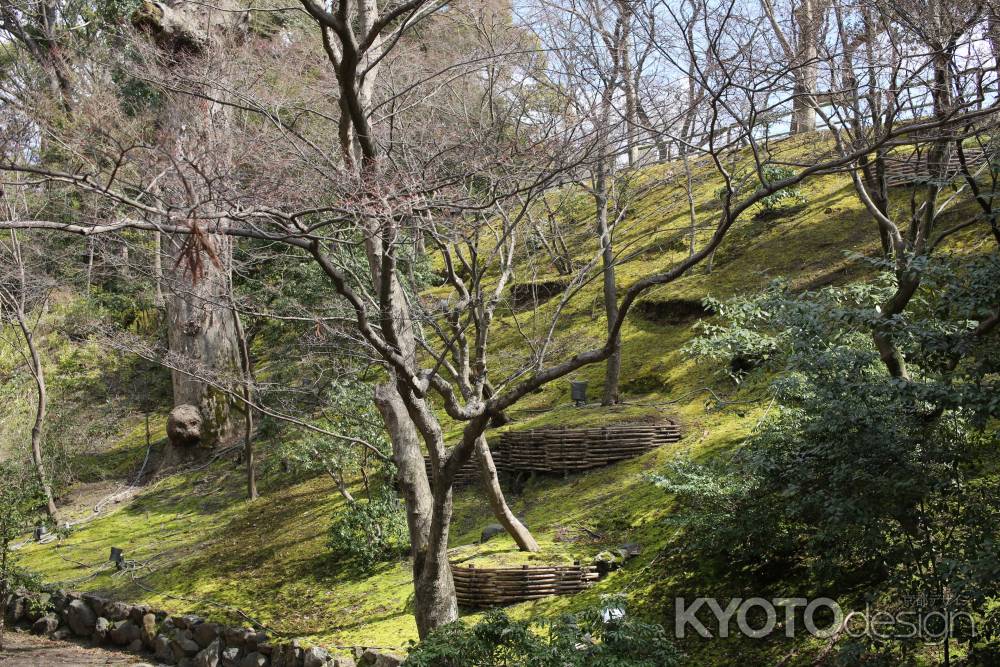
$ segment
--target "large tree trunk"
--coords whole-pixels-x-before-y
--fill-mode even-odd
[[[793,63],[795,84],[792,115],[790,123],[790,130],[792,134],[815,132],[817,116],[814,97],[818,78],[818,45],[822,17],[821,12],[824,5],[816,0],[802,0],[794,13],[798,29],[798,51]]]
[[[205,257],[201,261],[201,273],[197,276],[184,255],[184,249],[191,236],[170,235],[165,237],[170,255],[170,289],[167,299],[168,346],[172,354],[178,356],[177,363],[200,376],[210,376],[214,382],[225,384],[241,376],[240,351],[234,314],[228,303],[228,281],[223,267],[228,265],[232,241],[222,236],[209,237],[219,265]],[[199,409],[202,421],[200,447],[209,448],[230,441],[240,425],[236,413],[240,411],[233,398],[210,382],[177,369],[172,372],[174,406],[192,405]]]
[[[447,492],[438,494],[435,500],[429,540],[426,548],[414,557],[415,618],[420,639],[426,638],[431,631],[458,619],[458,608],[453,577],[447,552],[448,546],[448,535],[452,514],[452,491],[449,485]]]
[[[418,433],[398,391],[392,381],[377,385],[373,397],[390,436],[399,487],[404,499],[411,546],[412,565],[414,580],[414,612],[419,634],[422,639],[432,630],[458,618],[457,601],[447,553],[447,533],[451,515],[451,490],[439,494],[440,507],[436,502],[427,476]],[[441,526],[432,534],[433,520],[446,522]],[[447,516],[435,516],[435,512],[441,512]]]
[[[214,385],[236,388],[244,386],[236,315],[230,306],[228,268],[231,264],[233,242],[229,236],[196,234],[163,234],[159,240],[170,263],[162,273],[170,289],[166,299],[169,348],[176,364],[193,373],[174,368],[172,372],[174,406],[191,405],[198,409],[201,419],[200,449],[204,451],[229,442],[236,436],[243,410],[231,395]],[[195,3],[157,4],[153,12],[145,5],[136,12],[132,22],[147,28],[166,56],[188,58],[194,52],[206,52],[212,43],[244,33],[247,17],[235,3],[224,1],[211,7]],[[175,137],[176,164],[186,164],[185,156],[203,150],[216,136],[225,136],[234,131],[229,125],[233,110],[226,105],[198,103],[192,107],[192,96],[181,94],[162,117],[171,136]],[[190,206],[196,207],[203,198],[205,174],[180,174],[166,180],[164,186],[187,192]],[[220,172],[226,172],[230,166],[226,152],[218,149],[212,152]],[[209,98],[225,98],[225,91],[213,90],[210,84],[205,92]],[[172,455],[191,453],[175,446]]]

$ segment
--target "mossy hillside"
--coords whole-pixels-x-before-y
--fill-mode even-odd
[[[136,463],[143,460],[147,446],[145,416],[149,417],[150,443],[164,438],[162,408],[169,389],[169,373],[149,362],[113,349],[99,339],[87,335],[95,318],[111,315],[111,311],[96,301],[83,300],[68,292],[54,292],[42,310],[30,315],[46,380],[48,400],[46,420],[43,433],[43,454],[49,462],[48,470],[55,482],[57,494],[69,490],[62,487],[65,480],[96,484],[109,480],[119,480],[136,471]],[[37,399],[34,381],[27,360],[27,348],[18,330],[9,326],[4,328],[0,348],[0,422],[3,426],[0,442],[0,456],[27,456]]]
[[[241,469],[231,461],[219,461],[204,470],[172,478],[146,490],[137,500],[83,526],[61,543],[29,547],[23,553],[24,562],[51,581],[74,581],[74,587],[148,601],[170,609],[232,618],[232,613],[207,603],[207,599],[239,608],[277,630],[327,644],[397,646],[416,636],[411,614],[409,564],[392,563],[372,575],[360,575],[350,564],[332,562],[326,549],[327,529],[343,503],[325,478],[301,480],[271,472],[263,474],[261,500],[245,503]],[[760,402],[719,404],[712,395],[752,402],[763,394],[758,384],[737,391],[716,367],[689,359],[681,350],[694,334],[693,322],[673,326],[633,317],[623,329],[623,382],[626,404],[610,409],[569,407],[568,382],[558,381],[527,397],[511,410],[512,428],[598,424],[669,416],[682,422],[683,442],[588,474],[564,477],[534,477],[508,499],[517,513],[522,513],[544,549],[541,555],[519,554],[506,536],[476,545],[482,527],[494,519],[474,488],[457,492],[451,542],[454,560],[484,565],[581,560],[626,541],[642,543],[643,554],[584,594],[513,606],[512,615],[532,617],[556,614],[594,602],[601,594],[624,590],[637,610],[671,625],[663,600],[691,585],[687,574],[664,571],[661,552],[681,547],[669,522],[671,501],[646,478],[673,457],[701,458],[729,453],[740,444],[767,408]],[[648,299],[723,297],[758,289],[777,276],[790,276],[796,286],[852,278],[869,269],[843,251],[875,255],[878,236],[843,176],[827,176],[813,180],[803,189],[810,203],[793,216],[762,221],[746,217],[718,253],[710,276],[701,269],[644,297]],[[630,228],[656,250],[624,263],[618,271],[620,287],[654,268],[668,266],[684,255],[683,246],[674,242],[688,230],[686,199],[677,187],[663,186],[636,202]],[[598,284],[592,283],[566,308],[558,330],[564,354],[600,343],[604,329]],[[495,357],[517,359],[525,343],[517,332],[546,325],[556,304],[549,302],[526,314],[502,313],[493,341]],[[127,556],[149,565],[137,573],[149,592],[125,577],[97,571],[112,544],[125,548]],[[710,210],[719,184],[705,177],[696,194],[699,208]],[[602,365],[581,369],[573,378],[590,380],[593,393],[603,379]],[[758,643],[745,649],[772,656],[782,647]],[[720,582],[699,581],[699,591],[723,594]],[[719,643],[693,647],[700,656],[723,651]],[[132,444],[128,458],[137,467],[141,449]],[[579,247],[581,259],[597,247],[585,248],[586,232]],[[449,437],[456,437],[461,425],[448,423]]]

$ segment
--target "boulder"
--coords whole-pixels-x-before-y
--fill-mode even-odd
[[[171,641],[166,635],[158,634],[154,641],[154,654],[157,660],[170,665],[176,662],[171,645]]]
[[[220,640],[216,639],[209,643],[207,647],[198,652],[195,657],[193,663],[194,667],[218,667],[221,656],[221,645]]]
[[[225,627],[222,634],[224,642],[228,647],[237,647],[241,648],[246,646],[248,638],[254,633],[244,628],[230,627]]]
[[[31,633],[38,635],[48,635],[55,632],[59,626],[59,619],[54,613],[50,613],[43,616],[34,622],[31,629]]]
[[[398,667],[403,664],[404,657],[395,654],[381,652],[374,649],[367,649],[362,655],[358,663],[358,667]]]
[[[99,617],[95,623],[95,628],[92,637],[93,641],[98,644],[103,643],[109,639],[109,634],[112,626],[109,620],[103,617]]]
[[[252,652],[245,656],[240,663],[238,667],[267,667],[268,663],[268,657],[258,652]]]
[[[130,620],[121,620],[114,623],[109,634],[111,641],[120,646],[126,646],[136,641],[141,641],[141,629],[134,623]]]
[[[131,605],[118,601],[108,601],[103,606],[103,612],[102,616],[113,622],[122,621],[128,619],[131,611]]]
[[[149,605],[141,604],[136,605],[130,605],[130,609],[128,619],[141,628],[143,625],[143,619],[146,614],[153,614],[153,610]],[[155,619],[155,613],[154,615],[154,621]]]
[[[72,636],[72,632],[69,628],[65,627],[61,627],[51,634],[51,638],[57,641],[65,641],[69,640]]]
[[[148,649],[153,650],[155,645],[156,633],[156,621],[154,613],[147,613],[141,618],[140,633],[140,638],[143,643]]]
[[[104,606],[108,601],[104,598],[96,594],[83,594],[82,599],[90,608],[94,613],[96,617],[104,616]]]
[[[263,654],[267,653],[257,647],[266,644],[268,636],[264,633],[249,633],[246,637],[246,641],[244,645],[245,653],[261,652]]]
[[[129,644],[127,647],[127,651],[134,653],[140,653],[144,651],[145,647],[144,643],[138,639]]]
[[[68,624],[73,633],[82,637],[90,637],[94,632],[97,620],[97,616],[87,603],[82,600],[72,600],[67,608],[66,619]]]
[[[177,446],[188,447],[195,445],[200,442],[202,435],[202,415],[196,406],[189,404],[183,404],[174,408],[169,415],[167,421],[167,435],[171,445]]]
[[[202,649],[198,644],[188,637],[181,633],[177,634],[170,645],[175,659],[179,664],[184,657],[192,658]]]
[[[68,593],[65,590],[60,589],[53,591],[51,601],[54,611],[58,614],[62,614],[71,600]]]
[[[340,657],[334,659],[332,663],[331,667],[357,667],[354,659],[347,657]]]
[[[318,647],[312,647],[305,650],[303,657],[303,667],[326,667],[330,657],[326,651]]]
[[[223,667],[239,667],[240,663],[241,651],[239,647],[232,646],[223,650],[220,655],[220,662]]]
[[[176,616],[172,617],[173,619],[174,626],[180,629],[192,629],[197,625],[203,622],[202,618],[196,615],[192,615],[188,615]]]
[[[220,626],[214,623],[209,623],[205,622],[194,626],[192,630],[193,638],[202,648],[206,648],[219,637],[220,631]]]
[[[25,617],[27,610],[27,602],[25,598],[17,594],[11,594],[8,598],[5,608],[5,614],[6,620],[9,624],[13,625],[19,622]]]
[[[480,543],[485,543],[493,537],[504,534],[505,530],[503,526],[497,523],[493,523],[486,526],[481,533]]]

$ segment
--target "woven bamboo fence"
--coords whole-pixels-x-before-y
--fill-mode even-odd
[[[497,471],[510,473],[523,472],[562,473],[595,469],[642,454],[663,445],[679,441],[681,435],[679,426],[670,420],[658,424],[618,425],[584,429],[550,428],[512,431],[501,434],[499,441],[491,447]],[[479,470],[474,454],[459,470],[454,481],[454,486],[466,486],[479,482]],[[429,479],[431,475],[430,458],[425,456],[425,465]]]
[[[470,485],[479,481],[479,471],[474,453],[458,471],[452,484],[457,487]],[[430,458],[425,455],[424,459],[426,472],[429,479],[433,479]]]
[[[504,432],[493,455],[498,469],[508,471],[530,471],[548,473],[559,473],[590,470],[640,455],[663,445],[680,441],[680,427],[676,423],[668,421],[659,424],[617,425],[585,429],[551,428]]]
[[[913,154],[907,158],[893,159],[886,159],[886,184],[890,187],[896,187],[910,185],[916,183],[927,182],[930,178],[926,159],[926,155],[920,156]],[[977,148],[969,148],[964,150],[967,163],[970,168],[970,172],[975,173],[973,167],[977,167],[985,161],[986,157],[983,151]],[[957,154],[951,154],[945,177],[950,180],[957,176],[961,168],[961,163]]]
[[[573,565],[559,566],[526,566],[506,568],[478,568],[471,566],[451,566],[459,606],[469,608],[485,608],[505,605],[552,596],[577,593],[589,587],[599,577],[596,566],[581,565],[577,560]]]

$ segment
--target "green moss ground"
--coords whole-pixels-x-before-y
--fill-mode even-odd
[[[417,635],[412,618],[409,567],[405,561],[388,565],[371,576],[361,576],[347,564],[332,561],[326,550],[327,528],[343,503],[325,478],[298,480],[271,471],[262,477],[262,498],[253,504],[243,500],[242,470],[233,461],[220,461],[204,470],[168,478],[144,490],[135,500],[83,525],[59,543],[30,546],[19,553],[23,562],[48,580],[181,611],[195,611],[231,621],[240,617],[207,601],[243,610],[275,631],[330,645],[402,646]],[[458,491],[451,543],[455,561],[485,565],[572,561],[631,540],[643,545],[642,555],[583,594],[511,607],[516,616],[554,615],[593,602],[602,594],[624,590],[637,608],[671,627],[664,600],[685,585],[683,574],[664,571],[660,552],[677,544],[674,532],[664,521],[671,509],[669,499],[645,478],[672,457],[706,457],[733,451],[763,414],[760,386],[737,389],[714,368],[687,358],[680,350],[693,335],[692,324],[664,325],[634,316],[623,329],[623,382],[626,404],[612,409],[570,408],[568,382],[562,380],[526,398],[511,411],[512,428],[594,424],[665,416],[680,420],[685,434],[681,443],[589,474],[527,480],[522,491],[508,498],[516,512],[523,514],[543,548],[541,555],[520,554],[507,536],[476,545],[482,526],[493,521],[487,505],[473,490]],[[864,273],[864,266],[844,253],[875,254],[878,236],[845,177],[829,176],[813,180],[802,189],[809,203],[793,215],[762,222],[747,216],[717,254],[711,275],[701,269],[642,298],[647,301],[720,297],[757,290],[776,277],[787,276],[797,288],[847,281]],[[685,256],[688,204],[680,188],[667,183],[638,200],[616,234],[618,244],[640,251],[617,271],[620,286]],[[558,329],[560,355],[600,343],[604,325],[596,282],[565,309]],[[134,416],[115,442],[78,459],[81,469],[123,477],[136,468],[145,451],[142,421]],[[499,320],[494,341],[496,359],[519,360],[523,344],[519,331],[537,331],[549,322],[555,299],[528,313],[505,313]],[[113,573],[105,565],[111,545],[124,548],[126,556],[142,563],[135,580]],[[717,184],[702,169],[696,203],[704,221],[715,205]],[[742,646],[739,652],[766,662],[792,648],[778,641]],[[724,664],[725,642],[688,645],[702,664]],[[518,272],[540,280],[555,277],[542,257],[526,257]],[[599,388],[605,371],[598,364],[573,376]],[[580,233],[578,260],[585,261],[596,250],[592,238]],[[705,389],[742,401],[721,408]],[[589,203],[582,197],[574,203],[574,217],[586,217]],[[704,581],[703,594],[724,594]],[[657,167],[647,177],[661,176],[670,167]],[[452,437],[461,425],[446,424]],[[788,151],[803,150],[791,142]]]

